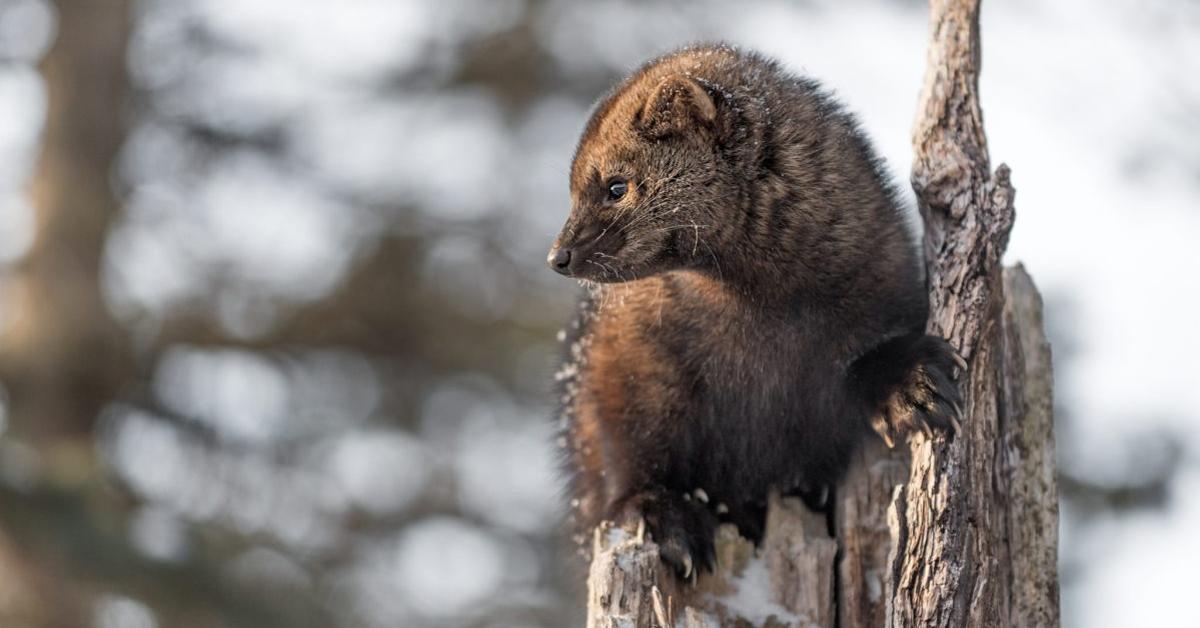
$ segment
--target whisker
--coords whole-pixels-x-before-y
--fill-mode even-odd
[[[607,228],[604,228],[593,240],[589,242],[583,246],[588,246],[600,240],[607,232]]]
[[[659,228],[654,229],[655,232],[663,232],[684,229],[695,229],[712,228],[714,225],[700,225],[693,223],[691,224],[682,224]]]

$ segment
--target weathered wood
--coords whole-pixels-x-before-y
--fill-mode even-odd
[[[956,437],[912,435],[907,446],[890,451],[875,441],[860,450],[834,500],[834,540],[827,535],[822,518],[787,500],[773,500],[769,508],[767,537],[757,559],[746,542],[724,527],[718,534],[719,572],[664,598],[666,620],[685,626],[805,626],[1055,626],[1060,622],[1056,564],[1058,513],[1055,475],[1050,352],[1043,333],[1040,297],[1022,268],[1002,270],[1000,262],[1014,218],[1014,192],[1006,165],[991,172],[978,95],[980,52],[977,0],[932,0],[928,66],[913,138],[915,154],[913,184],[925,225],[924,249],[929,272],[930,308],[929,333],[947,338],[970,364],[959,382],[965,398],[962,430]],[[599,548],[589,584],[593,592],[625,590],[642,597],[674,585],[654,559],[657,551],[649,544]],[[628,616],[628,607],[612,608],[613,595],[590,597],[589,626],[657,626],[661,620]],[[595,617],[617,616],[616,623],[591,623]],[[638,597],[636,608],[652,608],[654,602]],[[770,568],[756,573],[755,560],[764,561]],[[745,589],[755,583],[761,590],[757,597]],[[840,553],[835,566],[832,548],[835,540]],[[630,586],[645,577],[650,586]]]
[[[635,628],[731,626],[738,627],[803,628],[811,626],[832,626],[835,622],[835,591],[834,562],[838,546],[828,532],[825,517],[806,508],[798,499],[771,497],[763,542],[759,548],[739,536],[733,526],[721,526],[716,536],[717,565],[714,573],[700,575],[694,583],[681,584],[662,566],[655,543],[634,530],[602,526],[596,533],[588,585],[588,628],[630,627]]]
[[[588,613],[587,628],[649,628],[661,626],[669,611],[659,602],[662,618],[656,617],[654,599],[662,597],[658,589],[661,568],[657,545],[644,541],[643,536],[621,528],[602,526],[595,531],[592,560],[588,581]]]
[[[1028,591],[1030,587],[1054,587],[1056,572],[1045,554],[1056,550],[1057,513],[1049,403],[1049,365],[1040,326],[1027,297],[1016,303],[1006,332],[1000,262],[1014,218],[1012,185],[1005,165],[991,175],[978,92],[980,49],[977,0],[934,0],[931,4],[932,33],[926,78],[914,132],[913,184],[926,225],[925,246],[930,288],[930,333],[946,337],[971,364],[963,385],[967,411],[961,435],[951,440],[914,438],[908,483],[898,492],[892,509],[893,537],[892,589],[887,620],[893,625],[948,626],[1042,625],[1057,623],[1057,592]],[[1028,330],[1016,331],[1016,312],[1022,315]],[[1031,345],[1028,368],[1022,346]],[[1025,391],[1037,398],[1026,404]],[[1042,378],[1026,385],[1027,377]]]
[[[796,626],[808,624],[819,626],[832,626],[835,620],[835,559],[837,551],[836,541],[830,537],[825,516],[808,510],[799,499],[782,499],[773,496],[769,504],[766,529],[761,558],[766,564],[769,581],[760,583],[744,576],[738,587],[744,587],[757,584],[770,587],[771,601],[782,606],[797,618],[779,625],[784,626]],[[751,609],[741,607],[738,614],[744,617],[751,615]]]
[[[882,626],[885,622],[888,587],[888,571],[891,536],[887,513],[894,492],[908,476],[908,451],[902,447],[889,450],[880,439],[871,439],[857,454],[837,495],[835,515],[836,529],[841,552],[838,568],[839,583],[837,603],[842,626]]]
[[[1053,423],[1053,380],[1050,345],[1045,338],[1041,297],[1022,265],[1005,269],[1004,280],[1006,299],[1003,318],[1006,347],[1004,412],[1001,416],[1002,452],[1008,489],[1008,517],[1009,557],[1013,579],[1010,594],[1012,609],[1010,626],[1052,626],[1060,623],[1057,562],[1058,538],[1058,500]]]

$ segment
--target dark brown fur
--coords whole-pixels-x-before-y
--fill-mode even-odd
[[[712,562],[712,529],[719,520],[733,521],[750,537],[758,537],[768,490],[820,494],[839,479],[855,446],[873,425],[887,440],[913,429],[950,426],[957,415],[958,392],[950,377],[955,357],[944,341],[923,334],[928,309],[917,253],[903,212],[879,162],[854,120],[813,82],[789,74],[764,57],[723,46],[699,46],[674,53],[646,64],[599,104],[580,141],[571,170],[572,212],[549,257],[560,272],[579,278],[590,288],[569,331],[569,355],[560,376],[566,448],[577,523],[583,533],[602,520],[644,517],[665,558],[683,575]],[[627,180],[629,190],[616,201],[609,197],[610,183]]]

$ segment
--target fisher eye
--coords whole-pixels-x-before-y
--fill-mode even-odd
[[[618,179],[610,182],[607,189],[607,201],[614,202],[622,198],[626,194],[628,187],[627,181]]]

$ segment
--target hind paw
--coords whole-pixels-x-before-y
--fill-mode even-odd
[[[652,540],[658,545],[661,559],[681,580],[694,580],[700,571],[711,571],[715,563],[714,535],[718,521],[715,515],[702,503],[662,491],[649,491],[635,496],[627,501],[619,521],[639,518],[643,520]]]

